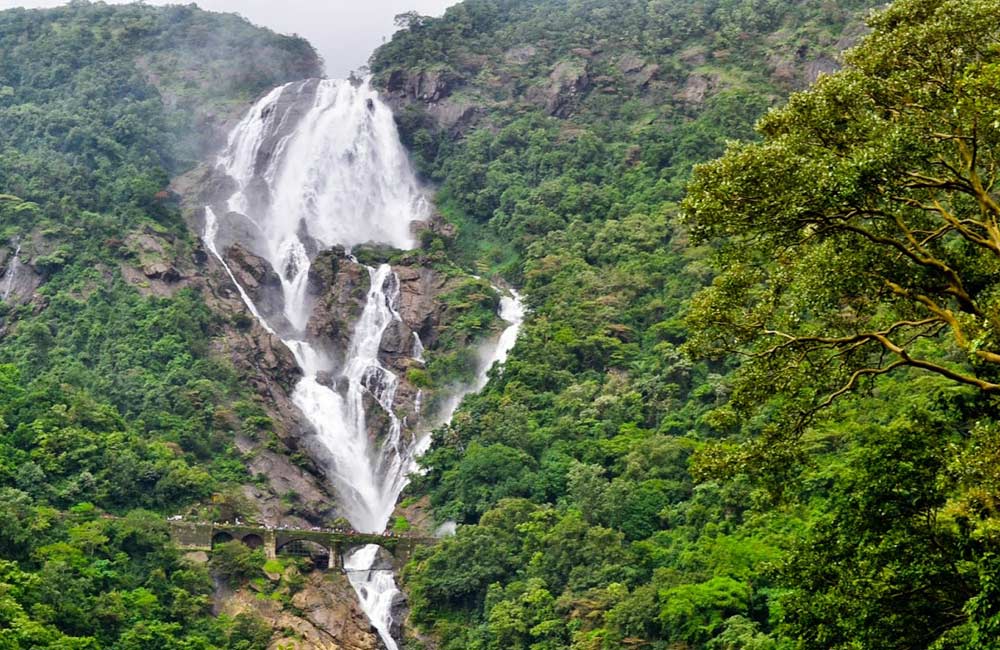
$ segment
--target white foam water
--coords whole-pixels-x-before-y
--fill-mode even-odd
[[[362,607],[378,632],[388,650],[398,650],[398,645],[391,632],[393,603],[400,592],[394,578],[392,571],[374,568],[380,547],[376,545],[367,545],[352,551],[345,555],[344,566],[347,576],[359,597]]]

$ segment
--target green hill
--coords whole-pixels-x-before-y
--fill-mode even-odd
[[[789,154],[783,168],[733,156],[700,178],[691,216],[683,220],[678,205],[694,164],[720,155],[729,139],[757,140],[754,121],[839,62],[841,49],[863,38],[866,3],[521,1],[468,0],[437,19],[403,16],[404,28],[370,62],[425,175],[438,186],[439,207],[458,233],[442,243],[468,264],[491,269],[522,286],[532,314],[505,369],[437,437],[412,496],[428,495],[438,518],[458,521],[458,535],[412,562],[405,575],[416,623],[450,648],[983,648],[996,620],[989,606],[994,542],[984,545],[992,514],[972,525],[966,514],[986,474],[967,475],[967,463],[993,441],[990,398],[933,375],[904,370],[871,383],[865,370],[846,387],[864,389],[814,411],[870,357],[848,357],[850,343],[820,360],[804,342],[773,363],[743,363],[781,341],[742,346],[758,315],[782,295],[781,322],[815,335],[832,326],[853,332],[852,294],[876,263],[913,274],[877,245],[852,276],[832,265],[859,250],[857,241],[797,249],[769,229],[783,201],[808,214],[810,195],[777,194],[780,175],[807,164],[817,183],[838,154],[809,160],[823,140]],[[865,64],[868,75],[882,74],[900,48],[898,102],[923,80],[903,72],[953,49],[995,64],[993,41],[990,2],[961,10],[975,29],[923,27],[958,6],[928,0],[907,2],[877,25]],[[766,121],[769,139],[807,125],[833,142],[861,109],[833,100],[857,78],[850,71],[799,103],[813,108]],[[920,350],[932,358],[962,363],[947,337],[928,325]],[[845,170],[867,159],[864,141]],[[898,156],[919,155],[911,139]],[[896,104],[882,104],[878,114],[893,116]],[[731,185],[746,164],[744,185]]]
[[[207,342],[219,321],[197,293],[186,289],[171,296],[154,296],[126,281],[123,270],[190,252],[193,238],[166,189],[169,179],[206,155],[215,129],[264,89],[319,71],[319,61],[309,44],[253,27],[240,18],[206,13],[193,7],[110,6],[76,1],[65,8],[0,11],[0,252],[5,268],[16,250],[20,261],[0,310],[0,647],[20,650],[121,648],[261,648],[272,632],[249,616],[235,620],[212,617],[209,598],[213,585],[206,569],[185,563],[167,545],[165,516],[250,479],[234,447],[231,429],[260,418],[231,370],[210,357]],[[143,249],[152,236],[171,243],[171,251]],[[102,517],[103,510],[122,514],[121,520]]]

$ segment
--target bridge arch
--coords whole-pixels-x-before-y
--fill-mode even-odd
[[[376,542],[353,544],[344,548],[343,557],[344,572],[348,574],[359,574],[383,572],[396,572],[405,562],[400,562],[396,552],[396,546],[383,545]]]
[[[212,535],[211,542],[211,547],[213,548],[219,545],[234,540],[233,536],[229,533],[225,531],[217,531]]]
[[[255,533],[250,533],[242,536],[241,540],[243,544],[252,549],[257,549],[264,546],[264,539],[259,535]]]
[[[315,541],[307,539],[295,538],[284,541],[276,547],[276,555],[304,558],[309,558],[316,568],[323,569],[335,567],[339,563],[338,549],[329,547]]]

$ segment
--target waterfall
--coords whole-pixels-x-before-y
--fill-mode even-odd
[[[349,580],[359,596],[362,607],[378,631],[388,650],[398,650],[398,645],[391,634],[392,618],[392,608],[399,591],[392,572],[388,570],[375,568],[379,547],[375,545],[367,545],[347,554],[344,559],[344,566]]]
[[[479,372],[474,382],[470,385],[457,387],[441,406],[438,418],[443,423],[449,422],[466,395],[479,392],[485,387],[489,379],[489,371],[497,364],[502,365],[516,342],[525,314],[524,306],[519,293],[510,288],[509,295],[501,296],[500,317],[509,324],[497,340],[482,347],[479,351]],[[428,449],[430,443],[429,439],[419,444],[418,456]],[[501,294],[505,293],[500,288],[493,286],[494,290]]]
[[[413,331],[414,342],[413,347],[413,352],[412,359],[420,363],[424,363],[423,354],[425,349],[418,333]]]
[[[0,296],[3,301],[7,301],[12,292],[14,287],[14,283],[19,264],[19,257],[21,250],[21,244],[18,242],[10,263],[6,271],[5,276],[4,290]]]
[[[393,410],[399,379],[379,361],[380,344],[387,329],[399,319],[400,281],[388,264],[368,268],[370,287],[342,360],[311,344],[306,330],[313,307],[308,288],[309,270],[317,252],[339,245],[347,249],[368,242],[404,249],[413,248],[412,222],[426,220],[431,212],[399,139],[391,112],[368,83],[313,79],[277,87],[254,105],[232,131],[216,166],[234,181],[235,191],[215,208],[225,207],[225,215],[206,205],[204,237],[206,248],[221,264],[251,312],[268,332],[281,338],[293,354],[304,375],[291,394],[294,403],[308,421],[332,460],[328,475],[337,490],[342,509],[357,531],[376,533],[384,531],[419,456],[429,445],[429,434],[415,440],[403,436],[403,423]],[[398,592],[391,572],[371,569],[379,547],[367,546],[350,553],[345,561],[363,607],[390,650],[397,647],[390,634],[392,600]],[[267,260],[279,279],[283,299],[280,310],[260,308],[240,284],[219,249],[222,235]],[[485,361],[502,359],[513,344],[520,321],[520,302],[500,315],[511,323]],[[379,410],[389,425],[379,441],[368,435],[366,405]],[[414,357],[422,359],[423,346],[417,336]],[[328,385],[331,371],[338,377],[339,390]]]

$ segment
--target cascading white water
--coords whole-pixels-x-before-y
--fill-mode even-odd
[[[421,339],[417,332],[413,332],[414,341],[413,354],[412,358],[416,361],[422,363],[424,362],[423,355],[425,349]]]
[[[399,494],[405,485],[405,473],[401,469],[408,456],[401,444],[401,424],[392,407],[399,379],[378,360],[379,345],[386,328],[399,317],[394,305],[398,298],[398,283],[388,264],[376,269],[370,269],[371,285],[365,307],[356,325],[342,372],[347,381],[346,397],[319,382],[317,374],[323,365],[311,360],[304,352],[317,354],[306,342],[296,341],[293,348],[306,375],[293,393],[293,400],[314,426],[320,440],[333,456],[336,482],[346,511],[353,526],[360,531],[377,532],[384,530]],[[381,450],[373,449],[367,430],[364,400],[366,393],[372,396],[389,417],[390,430]]]
[[[10,263],[6,271],[5,276],[4,289],[0,297],[3,301],[7,301],[13,291],[14,283],[19,264],[19,257],[21,250],[21,245],[19,241]]]
[[[457,387],[441,406],[438,416],[442,423],[449,422],[465,396],[482,390],[488,382],[490,370],[497,364],[503,364],[515,343],[525,316],[525,310],[519,293],[510,288],[509,295],[501,295],[500,316],[508,325],[494,344],[487,345],[480,349],[480,370],[472,385]],[[417,457],[428,449],[431,440],[423,440],[418,445]],[[494,287],[497,292],[504,293],[501,289]]]
[[[388,650],[398,650],[398,646],[391,632],[392,619],[391,612],[395,598],[400,593],[391,571],[373,568],[377,560],[378,545],[367,545],[348,554],[344,559],[344,568],[359,597],[363,608],[378,631]]]
[[[331,456],[330,478],[338,490],[341,507],[356,530],[376,533],[384,530],[419,455],[429,443],[429,435],[418,441],[403,438],[401,421],[392,409],[399,379],[379,361],[379,347],[386,329],[399,319],[400,282],[388,264],[369,269],[370,285],[365,306],[355,326],[344,359],[338,365],[325,351],[310,343],[306,330],[313,307],[308,290],[309,269],[317,252],[338,245],[348,248],[365,243],[385,244],[402,250],[412,248],[411,222],[427,219],[430,210],[400,143],[392,115],[368,83],[311,79],[276,88],[253,107],[233,130],[217,165],[235,181],[236,189],[225,202],[227,223],[248,222],[251,228],[230,226],[225,234],[268,261],[280,279],[283,301],[280,313],[263,313],[233,273],[217,246],[224,219],[206,205],[204,237],[208,251],[219,260],[253,314],[270,333],[278,335],[293,353],[304,375],[291,396]],[[357,549],[345,559],[352,582],[370,619],[390,649],[397,648],[390,634],[392,601],[397,591],[391,572],[371,570],[378,546]],[[370,439],[367,426],[366,397],[373,400],[388,419],[388,429],[379,444]],[[501,315],[511,323],[488,362],[506,357],[520,323],[519,307]],[[321,378],[334,370],[346,388],[337,391]],[[422,353],[421,345],[415,347],[418,359]]]

